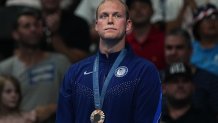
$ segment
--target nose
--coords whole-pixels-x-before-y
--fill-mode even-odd
[[[16,97],[17,99],[19,95],[17,91],[13,91],[12,90],[11,95],[15,100]]]
[[[172,48],[170,51],[170,54],[174,56],[175,54],[176,56],[176,51],[177,53],[176,48]]]
[[[30,30],[33,32],[35,32],[37,27],[35,25],[31,25]]]
[[[111,14],[108,18],[108,24],[113,24],[113,16]]]

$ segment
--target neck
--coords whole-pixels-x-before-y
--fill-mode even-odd
[[[20,48],[15,51],[15,55],[27,66],[31,66],[37,63],[43,59],[44,59],[44,58],[46,54],[46,53],[38,49],[33,50],[33,49]]]
[[[0,117],[4,117],[10,115],[18,114],[19,112],[19,110],[15,109],[9,109],[5,107],[0,109],[1,110],[0,113]]]
[[[117,43],[112,45],[108,43],[106,43],[110,41],[106,41],[100,40],[100,45],[99,46],[100,52],[104,54],[108,57],[109,54],[112,53],[121,51],[124,47],[125,49],[125,37],[123,40],[119,41],[117,41]]]
[[[217,43],[218,39],[212,39],[214,40],[208,39],[202,39],[200,42],[202,47],[205,48],[213,48],[215,45],[216,47],[216,45],[218,42]]]
[[[187,106],[179,107],[180,108],[172,106],[168,106],[168,108],[169,114],[172,119],[177,119],[186,113],[191,107],[191,105],[185,105]]]
[[[143,43],[147,37],[151,27],[151,25],[146,25],[139,27],[135,27],[133,30],[133,32],[135,36],[135,37],[139,43]]]

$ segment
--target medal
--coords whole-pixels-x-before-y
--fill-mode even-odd
[[[123,49],[120,53],[119,55],[112,66],[112,67],[109,72],[105,80],[103,86],[102,91],[103,92],[99,93],[99,80],[98,76],[99,68],[99,55],[98,53],[94,63],[93,68],[93,85],[94,99],[95,109],[97,109],[93,111],[90,117],[91,123],[103,123],[105,119],[105,115],[101,109],[102,109],[102,107],[104,100],[107,88],[110,81],[114,74],[114,72],[119,65],[122,61],[124,58],[126,54],[126,49]]]
[[[91,115],[90,117],[91,123],[103,123],[105,118],[105,116],[102,110],[96,109],[98,110],[94,110]]]

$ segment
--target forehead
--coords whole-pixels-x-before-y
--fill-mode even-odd
[[[126,9],[125,11],[125,6],[118,0],[109,0],[107,1],[106,1],[99,6],[98,13],[111,12],[116,12],[125,13]]]
[[[165,44],[185,44],[185,40],[182,36],[176,35],[169,35],[166,37]]]
[[[37,18],[35,16],[29,15],[23,15],[19,17],[18,22],[20,23],[33,21],[37,21]]]
[[[5,90],[6,89],[11,88],[15,88],[15,86],[12,82],[7,80],[4,85]]]

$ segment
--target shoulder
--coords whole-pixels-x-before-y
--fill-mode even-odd
[[[141,80],[140,81],[139,83],[141,83],[140,86],[144,86],[143,85],[149,88],[152,87],[156,86],[156,85],[160,86],[158,85],[162,82],[160,82],[160,76],[158,71],[155,65],[151,62],[143,58],[136,55],[132,55],[134,56],[129,56],[129,59],[125,61],[129,62],[127,66],[129,67],[129,71],[133,74],[130,75],[132,79],[133,78],[136,77]]]
[[[16,57],[14,56],[12,57],[11,57],[0,62],[0,71],[4,69],[5,68],[6,69],[10,67],[13,67],[11,66],[15,63],[13,62],[16,61]]]
[[[189,112],[189,115],[193,118],[195,118],[192,120],[198,120],[199,122],[200,123],[207,123],[205,122],[210,123],[214,123],[215,119],[210,115],[206,112],[202,110],[198,109],[197,109],[192,106]]]
[[[94,62],[95,56],[96,55],[91,55],[93,56],[90,56],[75,63],[70,66],[70,69],[80,69],[86,67],[90,67],[90,64],[92,66]]]
[[[11,57],[6,59],[0,62],[0,66],[1,65],[5,64],[3,65],[7,64],[11,64],[15,59],[15,56],[13,56]]]
[[[60,53],[47,52],[51,57],[64,58],[65,60],[66,56]]]
[[[127,50],[126,59],[125,61],[130,63],[132,65],[136,65],[134,66],[139,67],[139,69],[156,69],[156,66],[150,61],[140,56],[139,56],[135,53],[134,52],[130,45],[125,46],[128,48],[126,48]]]
[[[92,72],[93,70],[93,66],[95,57],[94,56],[90,56],[92,57],[89,57],[78,62],[71,65],[66,72],[64,76],[64,78],[62,88],[66,88],[71,87],[68,85],[72,85],[70,86],[75,87],[76,83],[81,79],[85,77],[89,77],[88,76],[84,76],[85,73],[83,72]]]
[[[206,70],[202,69],[198,67],[195,67],[196,71],[195,69],[194,76],[194,81],[195,79],[197,83],[202,82],[204,82],[206,84],[207,83],[208,84],[213,83],[217,85],[218,83],[218,76]]]
[[[48,53],[49,56],[48,59],[56,61],[60,63],[63,62],[69,62],[69,60],[65,55],[58,53]]]
[[[152,25],[150,31],[150,35],[158,35],[158,36],[163,38],[165,35],[164,31],[159,28],[158,26]]]
[[[47,64],[47,63],[52,64],[52,67],[53,65],[56,69],[56,70],[64,72],[67,70],[71,63],[70,63],[69,59],[65,56],[59,53],[48,53],[48,55],[47,60],[46,58],[43,62],[43,64]]]
[[[134,55],[132,59],[132,62],[136,64],[136,65],[142,69],[146,70],[150,69],[157,70],[156,66],[150,61],[142,57],[135,55]]]
[[[214,74],[204,69],[200,68],[196,66],[195,65],[196,72],[194,74],[200,73],[199,74],[207,76],[212,78],[216,78],[218,77]]]

